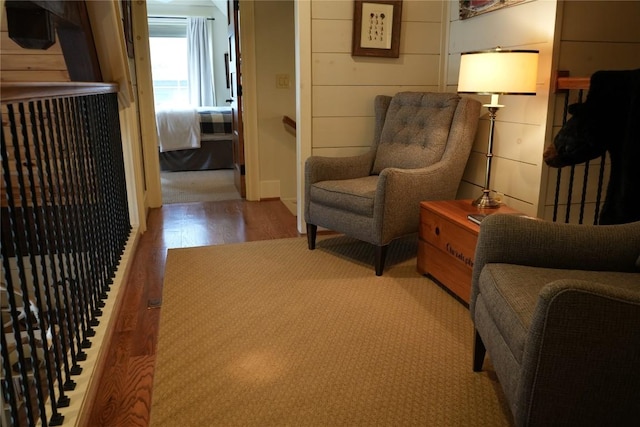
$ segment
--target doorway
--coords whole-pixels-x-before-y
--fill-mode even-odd
[[[245,130],[246,182],[247,200],[257,201],[262,199],[287,198],[295,204],[298,196],[298,166],[296,137],[282,123],[283,116],[296,117],[296,98],[297,82],[295,60],[296,53],[294,23],[294,1],[284,2],[279,1],[265,2],[240,2],[242,12],[242,78],[244,89],[244,102],[243,111]],[[153,155],[154,142],[145,146],[145,168],[147,172],[147,198],[150,207],[160,206],[160,175],[157,165],[157,157]],[[285,88],[276,88],[279,75],[284,73],[289,75],[289,85]],[[277,16],[271,8],[280,7],[287,2],[289,8],[283,16]],[[144,63],[138,64],[143,72],[138,74],[138,81],[145,80]],[[287,27],[285,34],[286,40],[273,38],[283,36],[282,27]],[[143,129],[155,133],[151,125]],[[226,7],[226,1],[215,1]],[[221,39],[226,41],[226,30]],[[151,14],[145,9],[144,16]],[[144,99],[144,91],[140,99]]]
[[[232,137],[231,109],[228,105],[231,91],[229,81],[226,4],[207,0],[182,1],[150,0],[147,4],[146,16],[148,27],[149,53],[159,151],[159,176],[163,204],[239,199],[242,195],[233,188],[234,155]]]

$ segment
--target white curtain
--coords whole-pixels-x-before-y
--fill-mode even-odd
[[[211,52],[211,40],[208,22],[206,18],[198,17],[188,17],[187,32],[188,70],[189,101],[191,105],[196,107],[205,106],[215,106],[215,101],[213,79],[212,57]]]

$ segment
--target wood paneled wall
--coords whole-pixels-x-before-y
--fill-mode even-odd
[[[444,34],[443,19],[444,1],[404,1],[403,4],[399,58],[351,57],[351,47],[354,5],[352,1],[326,0],[312,0],[312,155],[343,156],[364,153],[371,146],[375,121],[373,103],[375,96],[379,94],[392,95],[401,91],[439,91],[443,66],[442,42]]]
[[[0,80],[6,82],[44,81],[53,82],[66,82],[70,81],[69,75],[63,55],[59,43],[57,42],[47,50],[36,50],[24,49],[10,39],[8,33],[6,12],[4,5],[4,0],[0,4],[1,9],[0,34],[0,53],[1,57],[0,66]]]
[[[640,1],[605,1],[566,1],[562,3],[560,26],[557,30],[558,46],[558,62],[557,69],[569,71],[571,76],[589,76],[599,70],[640,69]],[[541,191],[541,206],[538,214],[547,219],[552,218],[557,170],[544,166]],[[597,186],[597,172],[600,166],[600,160],[590,161],[587,198],[589,205],[586,209],[585,223],[592,223]],[[557,95],[552,99],[553,117],[552,136],[558,132],[562,123],[563,95]],[[574,194],[580,193],[584,174],[584,166],[578,166],[575,173]],[[577,207],[571,209],[571,222],[576,222],[579,211]],[[566,184],[569,176],[568,172],[561,175]],[[572,102],[576,102],[576,95],[572,94]],[[607,161],[605,177],[609,174]]]
[[[459,20],[458,0],[452,0],[450,4],[450,22],[447,81],[447,89],[456,91],[461,52],[489,49],[499,46],[506,49],[533,49],[540,50],[536,96],[500,96],[500,103],[506,106],[498,111],[495,130],[490,189],[503,194],[503,201],[517,209],[531,215],[537,214],[542,164],[542,157],[547,131],[550,76],[552,72],[552,62],[557,3],[543,0],[532,1],[501,9],[465,20]],[[473,148],[458,195],[459,198],[475,198],[481,194],[485,174],[489,127],[488,112],[484,108]],[[490,101],[489,96],[474,96],[485,104]]]

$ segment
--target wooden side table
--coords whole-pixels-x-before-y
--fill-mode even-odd
[[[467,218],[468,214],[519,213],[515,210],[504,205],[496,209],[479,209],[471,204],[472,200],[450,200],[446,201],[428,201],[420,203],[420,217],[419,240],[417,259],[417,270],[422,274],[429,275],[468,305],[471,291],[471,279],[479,226]]]

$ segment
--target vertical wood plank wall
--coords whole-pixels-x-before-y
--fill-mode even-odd
[[[2,56],[2,61],[0,61],[0,80],[6,82],[44,81],[57,82],[68,82],[70,79],[61,49],[60,44],[57,42],[47,50],[36,50],[24,49],[10,39],[8,33],[6,11],[4,5],[4,0],[0,4],[1,9],[0,32],[0,53]]]
[[[630,69],[640,67],[639,43],[640,1],[562,1],[530,0],[463,21],[459,19],[459,1],[403,1],[401,53],[399,59],[350,57],[353,2],[312,0],[312,155],[353,155],[366,151],[372,137],[374,120],[372,102],[376,93],[393,94],[400,90],[456,90],[461,52],[493,48],[536,49],[540,51],[537,96],[501,96],[501,103],[506,106],[498,112],[490,188],[505,195],[502,199],[513,207],[528,214],[548,218],[549,204],[553,202],[553,193],[547,194],[548,169],[542,159],[543,148],[551,142],[561,123],[562,104],[552,87],[555,70],[569,70],[573,76],[588,75],[599,69]],[[484,180],[489,122],[486,109],[482,116],[474,147],[457,198],[474,198],[480,193]],[[439,54],[446,58],[445,67],[439,66]],[[442,19],[442,8],[447,5],[449,14]],[[482,103],[489,102],[488,97],[477,96]]]
[[[441,51],[443,31],[443,13],[444,1],[404,1],[403,4],[399,58],[383,58],[351,57],[353,6],[352,1],[313,0],[312,5],[312,155],[345,156],[366,152],[371,145],[375,120],[373,102],[376,95],[383,94],[392,95],[400,91],[438,91],[441,78]]]
[[[571,1],[563,3],[557,69],[569,71],[571,76],[589,76],[599,70],[619,70],[640,68],[640,1]],[[553,207],[557,170],[545,166],[543,172],[543,184],[541,188],[541,210],[540,215],[546,219],[551,219],[553,215]],[[590,163],[587,200],[589,204],[585,211],[585,223],[592,223],[597,185],[597,172],[601,162],[597,159]],[[552,134],[556,134],[562,125],[563,95],[556,95],[554,101],[553,124]],[[584,166],[577,166],[574,181],[574,195],[581,189]],[[578,222],[579,209],[571,207],[571,222]],[[568,186],[569,173],[562,173],[562,181]],[[576,102],[576,94],[572,92],[572,102]],[[608,160],[605,175],[608,177]]]
[[[503,201],[517,209],[531,215],[537,215],[543,152],[547,130],[547,121],[550,77],[552,73],[552,62],[555,24],[556,2],[544,1],[533,1],[519,4],[460,21],[458,1],[451,1],[447,86],[451,90],[456,90],[461,52],[489,49],[499,46],[506,49],[531,49],[540,50],[536,96],[500,96],[500,103],[504,105],[497,114],[494,143],[490,188],[505,195]],[[488,113],[484,107],[477,135],[458,196],[462,198],[475,198],[480,194],[484,183],[489,126]],[[490,102],[489,96],[473,96],[484,104]]]

